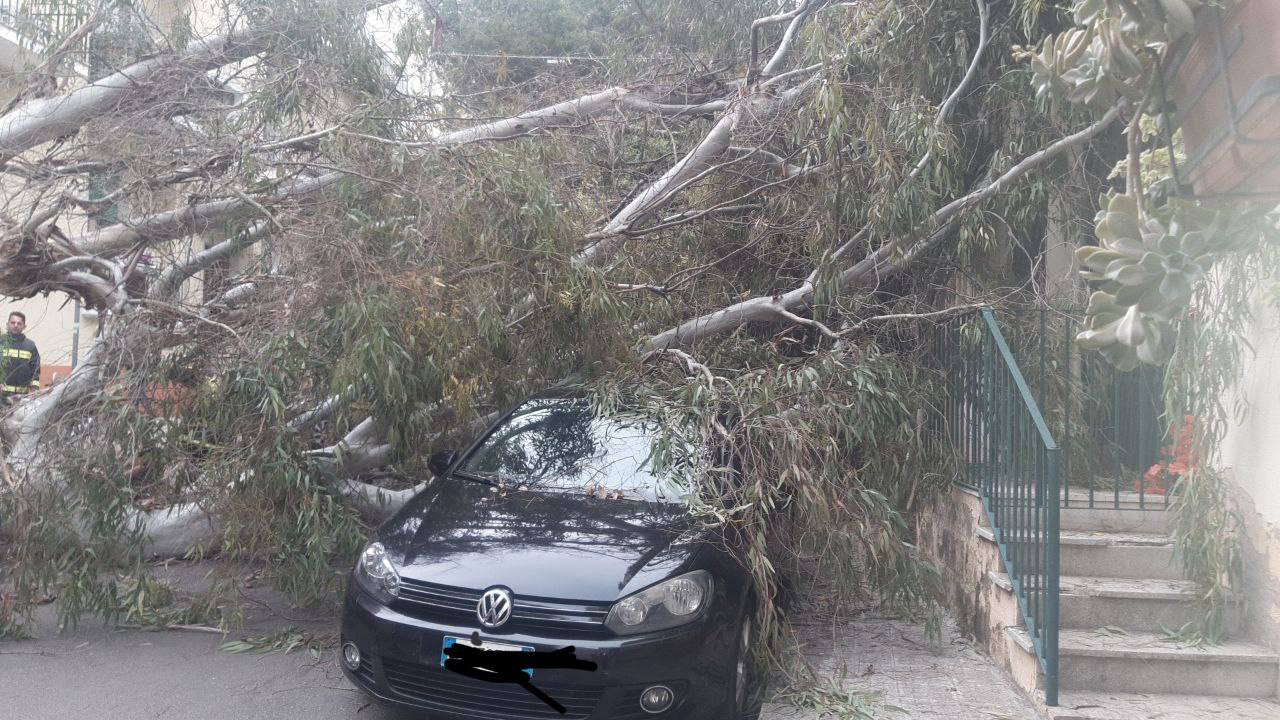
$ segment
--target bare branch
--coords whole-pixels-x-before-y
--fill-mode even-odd
[[[734,129],[740,117],[740,107],[727,112],[694,148],[618,212],[597,235],[598,241],[581,252],[572,261],[579,267],[599,265],[606,261],[625,240],[624,233],[630,229],[633,223],[647,213],[663,206],[692,181],[704,176],[704,172],[729,148]]]
[[[1108,111],[1102,118],[1078,132],[1063,138],[1025,158],[999,177],[982,188],[949,203],[934,213],[928,221],[910,235],[892,240],[838,275],[835,280],[839,289],[859,286],[899,271],[924,254],[930,251],[947,235],[947,231],[962,211],[984,202],[1004,191],[1031,171],[1045,164],[1063,152],[1089,141],[1111,125],[1121,112],[1122,105]],[[690,320],[652,337],[640,347],[641,353],[668,347],[686,347],[702,339],[726,332],[753,321],[795,320],[786,316],[809,310],[812,305],[814,282],[808,281],[782,295],[755,297]]]
[[[343,403],[342,395],[331,395],[318,405],[303,413],[288,422],[288,427],[297,432],[306,432],[316,425],[332,416]]]
[[[818,11],[826,4],[827,0],[801,0],[795,13],[784,33],[779,45],[771,59],[762,70],[762,75],[771,76],[779,71],[794,42],[796,36],[800,28],[814,12]],[[756,30],[756,26],[753,22],[753,39]]]
[[[312,178],[301,178],[288,182],[273,193],[250,203],[241,198],[219,200],[126,221],[71,238],[72,244],[88,253],[103,255],[110,255],[142,243],[153,243],[175,239],[205,230],[249,209],[296,199],[315,193],[341,180],[345,174],[341,172],[331,172]]]
[[[123,283],[122,270],[117,264],[106,259],[94,256],[75,256],[58,261],[49,265],[48,270],[52,273],[69,271],[73,268],[89,266],[98,268],[110,276],[112,282],[118,286]]]
[[[756,19],[750,27],[751,41],[751,53],[748,78],[754,78],[758,64],[759,44],[759,33],[764,27],[785,22],[790,23],[779,46],[764,70],[764,74],[769,75],[776,71],[789,50],[799,27],[818,6],[825,4],[825,0],[797,0],[796,6],[790,11]]]
[[[228,289],[222,296],[215,301],[216,305],[228,306],[243,302],[250,298],[258,291],[259,287],[257,283],[249,282],[245,282]]]
[[[193,255],[184,262],[174,264],[163,272],[149,294],[152,300],[167,300],[175,294],[185,280],[220,261],[228,259],[260,240],[270,226],[267,222],[259,222],[244,232]]]
[[[45,142],[76,132],[88,121],[143,96],[152,80],[178,72],[194,78],[204,72],[245,59],[266,50],[284,29],[267,23],[218,37],[192,40],[183,51],[167,53],[135,63],[113,74],[63,95],[27,102],[0,116],[0,155],[12,156]],[[361,5],[366,11],[385,4],[390,0],[361,0]]]
[[[577,126],[586,120],[622,110],[653,113],[669,117],[688,117],[711,114],[721,111],[729,105],[728,100],[717,100],[699,104],[685,105],[662,104],[645,98],[625,88],[615,87],[507,118],[443,134],[434,140],[420,143],[398,143],[406,146],[433,147],[462,145],[476,142],[509,140],[524,137],[538,131]]]
[[[989,42],[989,9],[985,0],[975,0],[979,13],[980,22],[979,33],[979,41],[967,70],[961,81],[949,96],[944,100],[934,124],[934,133],[940,132],[946,124],[955,105],[967,92],[976,76],[983,54]],[[928,164],[932,158],[933,150],[932,145],[909,175],[908,179],[914,179]]]

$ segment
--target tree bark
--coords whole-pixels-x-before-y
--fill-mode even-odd
[[[625,234],[636,220],[671,201],[681,189],[714,164],[730,146],[740,114],[738,109],[733,109],[720,119],[707,135],[694,148],[618,212],[598,234],[599,240],[579,253],[572,261],[579,267],[598,266],[606,262],[625,241]]]
[[[135,63],[113,74],[63,95],[30,101],[0,116],[0,155],[11,157],[41,144],[77,132],[88,120],[110,113],[135,100],[145,98],[156,78],[171,77],[175,74],[191,77],[247,58],[267,50],[275,38],[291,29],[268,23],[259,27],[252,27],[225,35],[207,39],[193,39],[187,48],[179,52],[167,53]],[[360,0],[358,7],[368,10],[387,4],[391,0]]]
[[[657,114],[669,117],[704,115],[721,111],[728,106],[728,100],[716,100],[698,104],[663,104],[645,98],[625,88],[615,87],[606,90],[586,95],[511,117],[446,133],[434,140],[422,145],[448,147],[486,141],[503,141],[524,137],[541,130],[574,127],[588,120],[624,110]]]
[[[883,278],[904,268],[920,256],[933,249],[962,211],[982,203],[1007,189],[1034,169],[1044,165],[1055,157],[1094,138],[1118,118],[1123,106],[1117,106],[1108,111],[1101,119],[1081,130],[1057,141],[1024,159],[993,181],[965,196],[952,201],[934,213],[928,222],[908,237],[891,240],[837,276],[838,289],[876,284]],[[781,295],[755,297],[692,319],[649,338],[638,348],[641,354],[669,348],[687,347],[703,339],[727,332],[753,321],[804,320],[796,315],[811,308],[814,288],[812,280],[807,280],[799,286]],[[894,252],[902,252],[897,258],[893,258]]]
[[[261,213],[260,207],[296,200],[312,195],[346,177],[344,173],[335,171],[311,178],[299,178],[287,183],[271,194],[255,200],[244,197],[226,199],[199,204],[126,221],[70,238],[72,245],[89,254],[108,256],[124,251],[140,243],[155,243],[173,240],[209,229],[241,213],[254,212]]]

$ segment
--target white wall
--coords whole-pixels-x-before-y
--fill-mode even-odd
[[[1232,427],[1222,445],[1221,462],[1241,489],[1248,493],[1256,511],[1269,523],[1280,525],[1280,310],[1259,303],[1255,308],[1255,321],[1249,339],[1257,353],[1252,357],[1245,352],[1245,372],[1239,388],[1248,405],[1243,422]]]
[[[1246,354],[1238,395],[1247,401],[1247,409],[1242,419],[1231,427],[1222,444],[1219,464],[1232,482],[1231,490],[1243,523],[1243,586],[1239,589],[1245,600],[1245,629],[1249,638],[1280,649],[1280,309],[1260,303],[1254,309],[1255,318],[1249,339],[1257,354]]]

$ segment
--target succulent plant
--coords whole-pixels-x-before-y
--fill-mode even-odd
[[[1073,7],[1073,17],[1080,26],[1046,38],[1036,52],[1028,53],[1033,73],[1033,86],[1041,97],[1063,98],[1070,102],[1097,107],[1108,107],[1120,97],[1135,97],[1140,94],[1136,82],[1145,75],[1154,55],[1147,49],[1158,48],[1194,31],[1195,23],[1194,12],[1203,4],[1202,0],[1078,0]]]
[[[1133,195],[1116,194],[1103,198],[1095,229],[1099,245],[1076,249],[1082,277],[1099,285],[1090,298],[1085,328],[1076,339],[1082,348],[1100,350],[1114,365],[1129,370],[1141,363],[1161,364],[1170,354],[1170,322],[1190,303],[1195,287],[1211,267],[1217,255],[1235,250],[1262,237],[1275,241],[1278,235],[1274,219],[1265,207],[1211,206],[1177,197],[1159,209],[1143,215]]]

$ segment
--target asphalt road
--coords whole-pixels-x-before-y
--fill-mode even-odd
[[[90,621],[71,633],[57,634],[51,607],[44,607],[38,617],[37,640],[0,641],[0,720],[151,720],[173,718],[196,720],[405,720],[417,716],[372,703],[344,679],[333,648],[316,655],[303,648],[290,653],[231,653],[219,649],[228,637],[186,630],[157,631],[111,628]],[[927,647],[920,626],[865,615],[850,622],[819,622],[802,629],[808,654],[824,675],[845,677],[844,686],[874,701],[885,720],[1029,720],[1037,714],[1002,672],[952,633],[941,648]],[[308,614],[290,608],[268,591],[255,590],[249,608],[245,631],[230,638],[260,635],[293,625],[323,636],[337,632],[333,614]],[[767,706],[761,720],[818,720],[821,713],[780,704]],[[174,567],[175,578],[190,588],[208,569],[203,566]]]
[[[0,717],[30,720],[65,720],[71,718],[146,720],[169,718],[266,720],[279,718],[398,720],[408,717],[371,704],[344,679],[330,650],[316,660],[306,650],[285,654],[235,654],[221,651],[222,636],[185,631],[115,631],[87,627],[59,638],[0,643]]]

